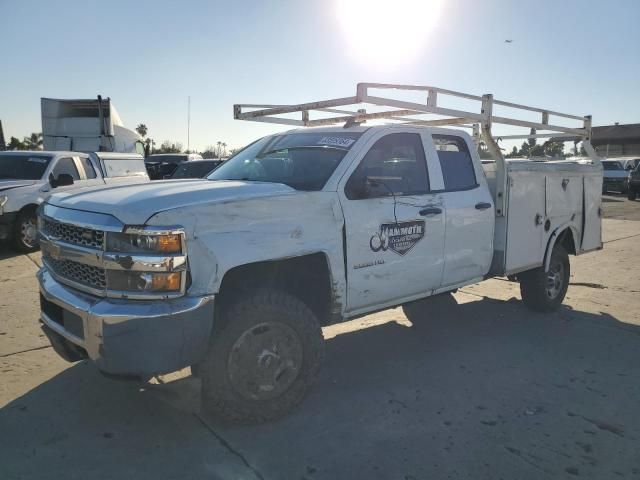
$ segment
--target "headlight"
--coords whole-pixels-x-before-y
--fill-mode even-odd
[[[182,285],[182,278],[183,272],[148,272],[118,271],[112,270],[107,272],[107,286],[109,290],[137,293],[159,293],[180,292]]]
[[[153,227],[127,227],[124,232],[106,232],[105,258],[107,262],[106,277],[107,290],[127,295],[152,296],[156,295],[184,293],[187,285],[186,248],[184,241],[184,230],[180,227],[169,227],[165,228]]]
[[[1,196],[0,197],[0,214],[1,216],[4,212],[4,207],[8,200],[8,196],[4,195],[3,195]]]
[[[107,250],[111,252],[136,254],[134,253],[166,253],[177,254],[182,253],[182,236],[178,234],[162,234],[158,235],[150,234],[141,234],[113,233],[109,232],[107,235]]]

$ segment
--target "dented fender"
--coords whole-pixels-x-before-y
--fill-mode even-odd
[[[218,293],[225,274],[233,268],[257,262],[278,260],[316,253],[324,253],[328,259],[335,302],[344,305],[343,299],[346,289],[342,237],[343,219],[336,192],[297,192],[260,198],[250,198],[226,202],[211,202],[171,209],[157,213],[148,220],[147,225],[181,225],[186,233],[188,261],[192,280],[189,295],[205,295]]]

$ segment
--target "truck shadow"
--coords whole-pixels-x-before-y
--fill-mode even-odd
[[[8,241],[4,240],[0,240],[0,260],[8,259],[14,257],[21,255],[20,253],[14,251]]]
[[[259,426],[229,426],[200,412],[198,401],[198,381],[191,377],[143,391],[137,386],[104,379],[90,364],[76,364],[0,409],[0,429],[5,445],[0,451],[0,478],[43,478],[43,471],[55,478],[66,472],[82,478],[152,477],[157,478],[446,478],[536,478],[579,473],[584,478],[603,478],[640,472],[636,443],[640,433],[640,419],[637,414],[640,327],[624,324],[609,315],[576,311],[566,308],[550,316],[528,313],[517,300],[504,302],[487,298],[459,305],[442,305],[410,326],[399,309],[384,313],[387,323],[336,336],[327,342],[327,362],[317,386],[303,404],[285,419]]]

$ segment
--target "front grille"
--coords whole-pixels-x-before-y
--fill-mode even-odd
[[[65,279],[96,289],[102,290],[106,289],[106,274],[103,268],[87,265],[68,260],[53,259],[49,256],[43,256],[44,261],[54,274]]]
[[[102,249],[104,240],[104,232],[102,231],[79,227],[73,225],[57,222],[44,217],[43,222],[43,232],[48,236],[69,243],[83,246],[91,248]]]

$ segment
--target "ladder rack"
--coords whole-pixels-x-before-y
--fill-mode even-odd
[[[535,133],[501,136],[502,139],[561,137],[589,139],[591,131],[591,117],[568,114],[494,99],[490,94],[480,96],[429,86],[369,83],[358,83],[355,96],[291,105],[239,104],[234,105],[234,119],[305,127],[324,126],[340,124],[351,125],[371,120],[387,119],[395,123],[419,125],[442,126],[456,125],[470,128],[475,124],[501,124],[543,131],[545,133]],[[503,116],[496,116],[493,112],[493,106],[507,107],[522,112],[534,112],[541,115],[538,122]],[[475,111],[446,108],[440,105],[439,100],[443,97],[454,97],[478,102],[478,107]],[[425,92],[426,101],[419,103],[393,98],[394,91],[402,91]],[[552,116],[579,122],[573,128],[549,123]],[[353,108],[367,105],[382,107],[382,111],[369,112],[364,108]],[[382,90],[391,94],[386,96],[371,95],[369,90]],[[301,119],[289,118],[282,115],[301,113]],[[332,115],[311,119],[311,115],[319,113]],[[438,115],[437,119],[425,119],[424,115]]]
[[[496,215],[504,215],[506,183],[506,167],[504,158],[495,137],[504,140],[535,138],[551,138],[555,140],[580,140],[592,161],[597,164],[599,160],[590,142],[592,125],[591,116],[580,116],[494,99],[492,94],[475,95],[429,86],[371,83],[358,83],[355,96],[324,100],[294,105],[234,104],[234,119],[304,127],[314,127],[344,124],[345,128],[371,120],[388,120],[395,124],[435,126],[452,126],[472,128],[475,142],[484,141],[488,150],[497,162]],[[494,106],[509,108],[520,114],[539,114],[539,121],[527,120],[513,116],[499,116],[494,114]],[[446,97],[474,102],[477,108],[464,110],[444,107],[441,100]],[[526,133],[495,136],[492,132],[493,123],[528,129]],[[418,93],[425,100],[419,102],[398,98],[400,92]],[[569,127],[549,122],[556,117],[576,124]],[[383,91],[382,96],[371,94],[370,90]],[[291,118],[299,112],[300,118]]]

